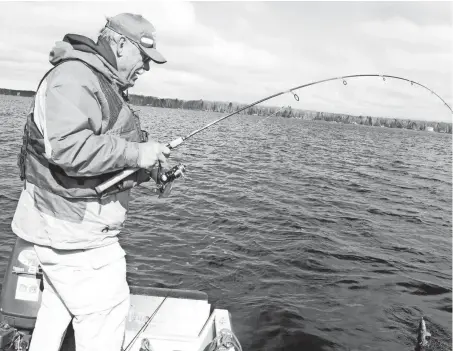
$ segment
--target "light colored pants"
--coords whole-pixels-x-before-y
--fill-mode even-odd
[[[124,340],[125,324],[129,309],[129,288],[126,281],[126,264],[123,251],[118,243],[105,247],[87,250],[56,250],[48,247],[34,246],[44,274],[44,290],[42,296],[42,300],[31,342],[30,351],[58,351],[60,347],[68,326],[72,319],[77,351],[97,351],[101,350],[120,351]]]

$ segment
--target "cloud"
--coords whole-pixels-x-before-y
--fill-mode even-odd
[[[272,69],[274,64],[277,62],[277,57],[268,51],[256,48],[241,42],[225,40],[209,29],[200,25],[196,25],[191,29],[189,38],[191,45],[186,45],[181,48],[179,45],[169,47],[165,53],[166,57],[171,58],[173,62],[181,61],[179,58],[184,54],[184,60],[178,65],[183,65],[197,67],[202,62],[209,62],[210,68],[213,69],[244,68],[252,70],[263,70]],[[168,41],[174,45],[176,40],[182,41],[183,39],[170,40]]]
[[[34,90],[42,75],[49,69],[48,54],[55,41],[61,40],[66,33],[77,33],[96,39],[98,32],[105,24],[105,18],[123,12],[140,13],[154,24],[157,30],[158,48],[169,61],[164,65],[153,65],[150,72],[144,75],[130,92],[169,98],[222,100],[248,103],[297,85],[340,75],[362,73],[382,73],[403,76],[428,85],[452,103],[452,67],[453,55],[452,18],[445,15],[446,4],[386,3],[356,2],[352,3],[272,2],[161,2],[21,2],[1,4],[0,21],[0,87]],[[391,114],[394,108],[385,108],[385,100],[403,104],[409,115],[428,110],[432,104],[421,98],[416,102],[424,106],[410,109],[406,101],[415,101],[411,96],[390,95],[389,91],[369,88],[377,83],[364,80],[344,87],[341,81],[300,90],[301,101],[297,105],[291,95],[286,95],[267,103],[271,105],[291,104],[295,108],[330,110],[338,108],[342,113],[362,111],[369,113]],[[424,13],[431,15],[428,20],[423,17]],[[394,92],[403,87],[395,87]]]
[[[200,56],[202,56],[211,61],[220,65],[233,68],[242,67],[249,68],[253,70],[257,70],[272,69],[277,60],[277,58],[267,51],[253,48],[244,43],[227,41],[217,36],[213,41],[206,46]]]
[[[176,86],[182,82],[188,87],[192,87],[197,86],[208,84],[214,82],[201,75],[194,73],[179,70],[162,68],[154,73],[152,71],[150,74],[152,79],[147,79],[138,81],[135,90],[137,91],[141,90],[146,93],[148,87],[155,86],[153,82],[154,79],[158,79],[160,82]]]
[[[381,38],[420,44],[425,44],[441,46],[451,46],[452,40],[452,36],[451,34],[453,29],[452,25],[418,25],[402,17],[394,17],[382,20],[375,20],[367,22],[363,22],[358,25],[358,28],[368,35],[375,36]]]
[[[402,68],[410,70],[437,71],[441,71],[447,74],[452,72],[452,57],[451,53],[422,52],[409,52],[395,47],[386,49],[386,54],[391,62],[393,67],[397,69]]]

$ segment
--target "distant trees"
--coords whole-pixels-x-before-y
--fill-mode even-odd
[[[285,108],[263,106],[257,105],[243,111],[241,114],[251,115],[266,116],[273,115],[286,118],[295,118],[307,120],[320,120],[348,124],[366,125],[371,126],[419,130],[427,130],[427,127],[432,127],[434,131],[444,133],[452,133],[452,124],[443,122],[429,122],[390,118],[366,116],[353,116],[349,115],[296,109],[293,109],[289,106]],[[139,95],[130,95],[131,103],[139,105],[145,105],[157,107],[176,108],[217,112],[224,113],[230,113],[238,111],[248,105],[230,102],[195,100],[186,101],[175,99],[160,99],[152,97],[147,97]]]
[[[297,109],[293,109],[289,106],[284,108],[278,107],[256,105],[243,111],[240,114],[266,116],[273,115],[286,118],[294,118],[308,120],[318,120],[341,123],[393,128],[400,128],[424,131],[431,129],[436,132],[452,134],[452,123],[440,122],[414,121],[414,120],[364,116],[355,116],[349,115]],[[166,108],[196,110],[209,111],[223,113],[232,113],[246,107],[248,105],[232,102],[228,102],[197,100],[189,100],[187,101],[178,99],[156,98],[157,97],[130,94],[129,98],[131,103],[135,105],[149,106]],[[29,91],[6,89],[0,88],[0,94],[9,95],[31,97],[35,95],[35,91]]]
[[[6,89],[0,88],[0,95],[12,95],[16,96],[33,97],[35,94],[35,92],[33,91],[15,90],[11,89]]]

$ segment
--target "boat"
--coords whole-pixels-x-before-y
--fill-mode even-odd
[[[200,291],[136,286],[130,286],[131,295],[129,315],[126,321],[125,341],[122,351],[242,351],[241,346],[233,332],[229,310],[213,308],[208,302],[208,297],[206,293]],[[38,310],[41,302],[42,288],[42,273],[32,244],[18,238],[12,251],[4,278],[0,299],[0,351],[27,351],[31,340]],[[60,351],[75,351],[74,333],[70,323]]]

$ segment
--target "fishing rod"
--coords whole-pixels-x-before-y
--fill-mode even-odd
[[[432,90],[424,85],[412,80],[398,76],[377,74],[356,74],[330,78],[316,81],[297,86],[293,88],[276,93],[252,103],[214,121],[209,123],[201,128],[193,131],[187,135],[176,139],[166,145],[170,150],[175,149],[185,141],[195,135],[203,131],[213,125],[223,120],[239,113],[258,104],[282,95],[288,93],[292,94],[296,101],[299,101],[299,97],[294,91],[318,84],[336,80],[343,80],[343,85],[347,85],[346,79],[362,77],[380,77],[384,81],[388,78],[405,81],[411,83],[412,87],[415,84],[429,91],[436,96],[446,105],[449,110],[453,113],[452,109],[442,97]],[[185,166],[181,164],[174,167],[170,170],[166,172],[162,172],[158,171],[157,180],[158,189],[163,196],[164,194],[167,184],[171,184],[175,179],[184,176]],[[102,194],[107,189],[114,185],[125,178],[139,170],[138,168],[124,170],[98,186],[95,189],[98,194]]]
[[[156,314],[167,299],[168,295],[168,293],[158,306],[151,316],[149,317],[148,318],[144,324],[136,334],[127,346],[126,348],[121,350],[122,351],[130,351],[132,347],[136,341],[144,331],[149,325],[153,319]]]

